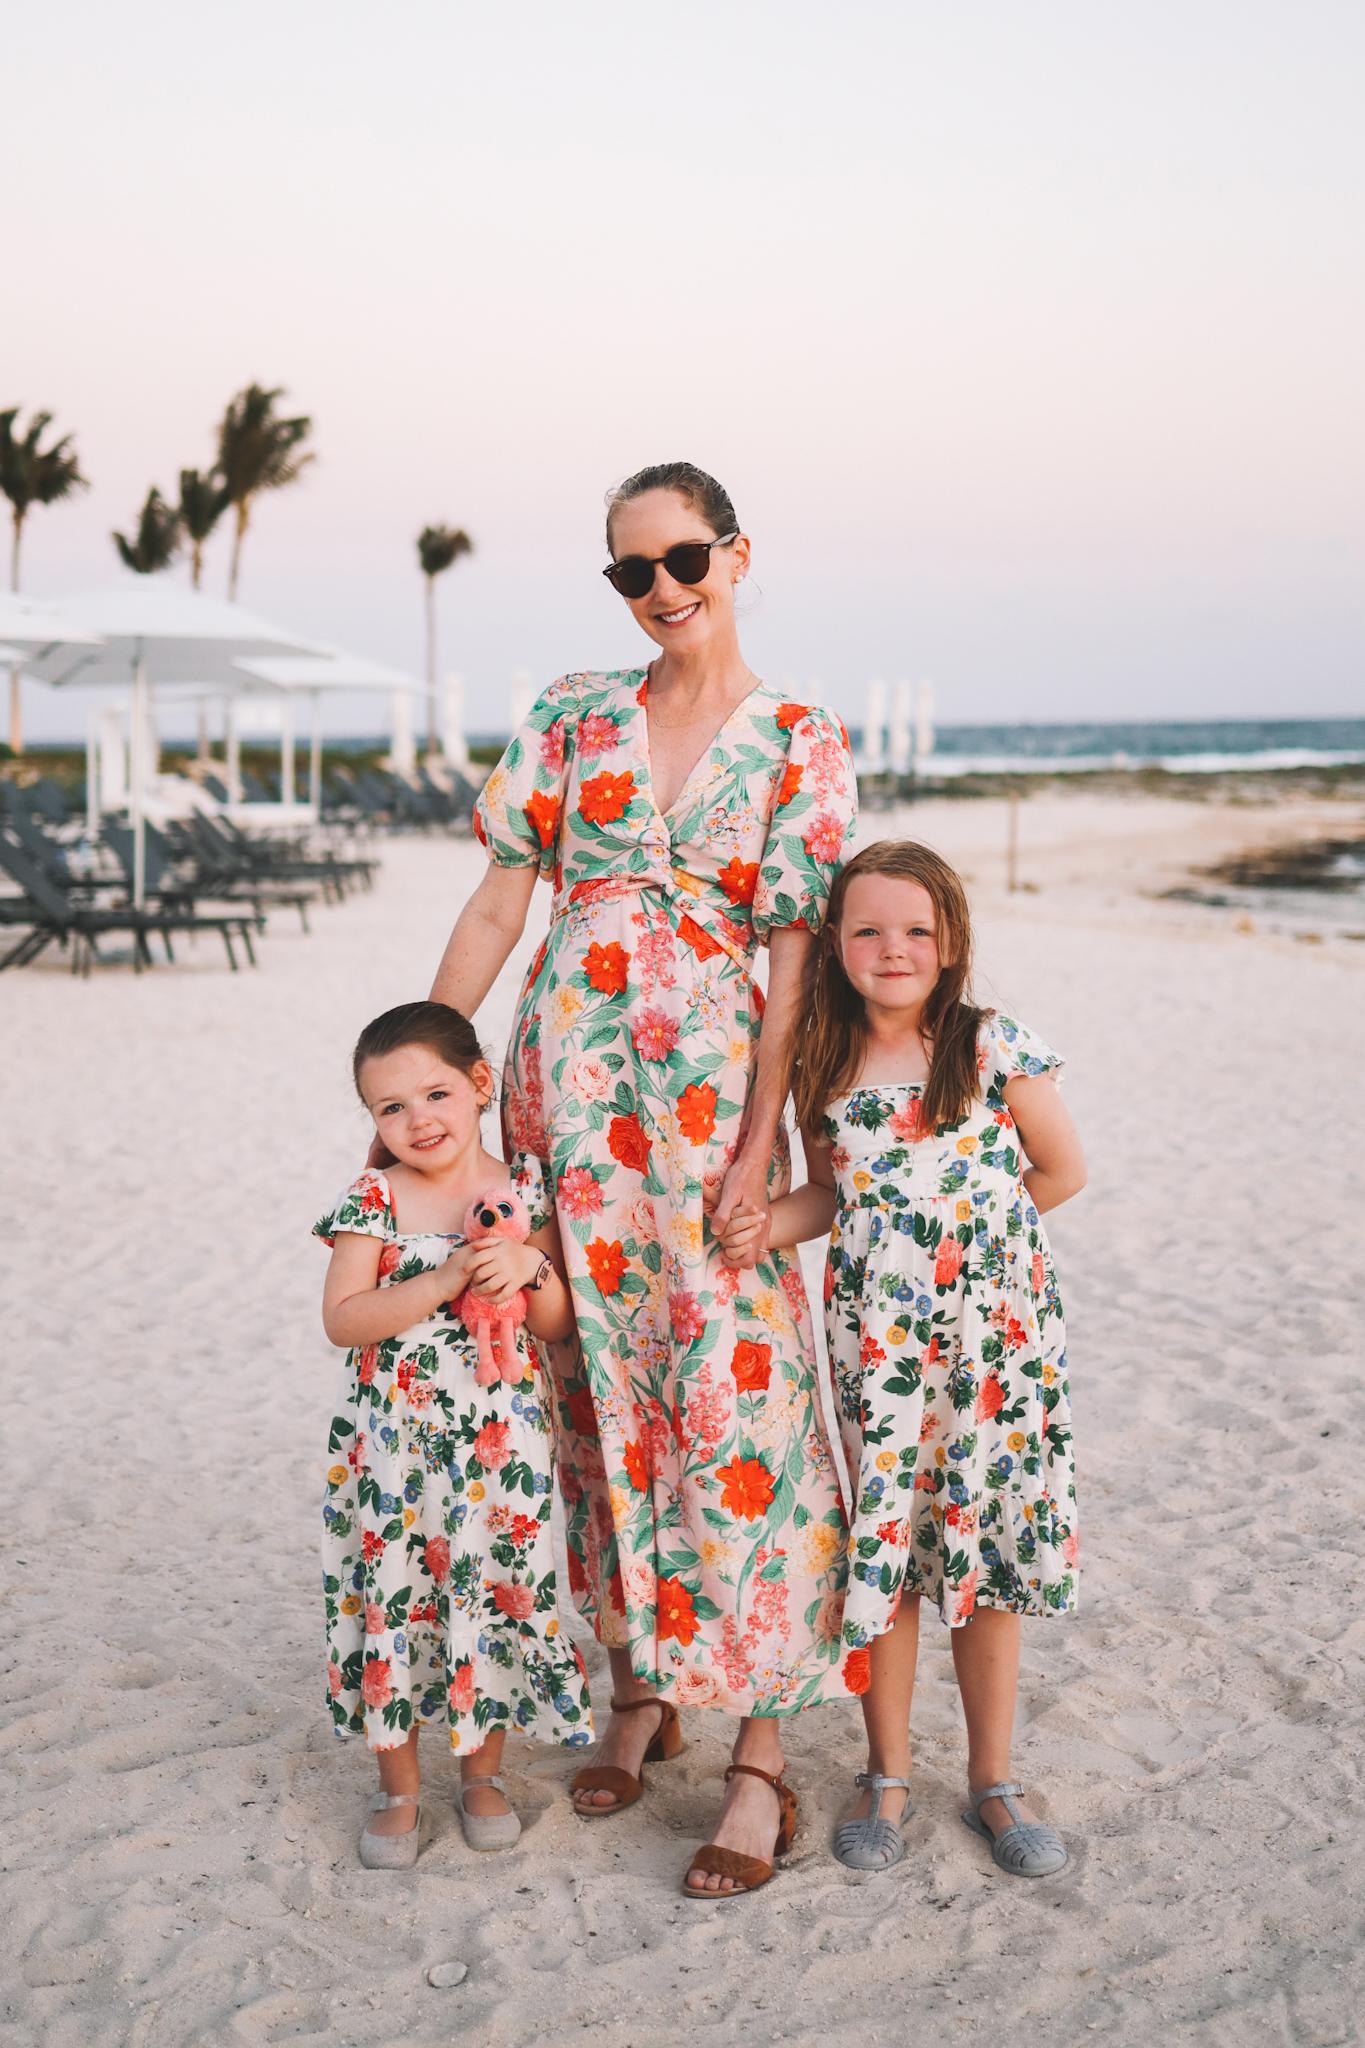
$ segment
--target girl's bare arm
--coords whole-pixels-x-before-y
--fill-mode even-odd
[[[1040,1214],[1048,1212],[1078,1193],[1086,1185],[1087,1173],[1083,1150],[1072,1119],[1056,1085],[1050,1075],[1018,1076],[1005,1083],[1004,1100],[1016,1124],[1021,1144],[1030,1163],[1023,1175],[1024,1184]]]
[[[837,1207],[830,1147],[809,1131],[804,1131],[803,1142],[809,1178],[806,1183],[770,1204],[740,1213],[721,1234],[722,1251],[729,1262],[741,1266],[755,1265],[770,1246],[787,1248],[827,1235]]]
[[[470,1248],[461,1245],[441,1266],[390,1286],[379,1287],[378,1267],[383,1246],[378,1239],[350,1232],[337,1235],[325,1282],[322,1319],[326,1335],[333,1344],[343,1347],[378,1343],[394,1337],[434,1314],[442,1304],[463,1292],[469,1281]]]

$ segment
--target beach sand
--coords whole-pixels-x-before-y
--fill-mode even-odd
[[[0,2042],[62,2048],[209,2043],[672,2043],[1126,2042],[1335,2045],[1361,2039],[1365,1878],[1360,1798],[1365,1712],[1358,1421],[1365,1138],[1359,1084],[1365,945],[1264,934],[1228,911],[1152,899],[1193,865],[1343,816],[1339,805],[1284,810],[1062,794],[1021,806],[1021,894],[1005,894],[1001,804],[938,802],[864,826],[930,838],[972,878],[983,990],[1068,1055],[1067,1092],[1091,1157],[1091,1187],[1051,1223],[1068,1310],[1084,1533],[1081,1613],[1026,1628],[1016,1770],[1073,1846],[1068,1872],[1035,1885],[1001,1877],[961,1822],[965,1755],[945,1629],[925,1614],[908,1861],[889,1878],[861,1882],[832,1863],[827,1842],[863,1753],[856,1709],[814,1711],[789,1727],[790,1774],[803,1799],[796,1854],[761,1896],[711,1907],[682,1900],[678,1879],[716,1808],[731,1723],[694,1712],[682,1760],[653,1770],[645,1800],[619,1821],[585,1827],[567,1805],[570,1754],[509,1743],[508,1771],[527,1829],[510,1856],[471,1855],[451,1811],[454,1761],[427,1743],[428,1846],[411,1874],[365,1873],[354,1852],[373,1778],[364,1750],[333,1738],[323,1706],[317,1535],[321,1462],[337,1367],[318,1322],[325,1256],[307,1232],[367,1146],[346,1070],[355,1029],[378,1008],[424,993],[451,920],[481,868],[476,847],[437,839],[391,842],[375,892],[317,914],[311,938],[275,916],[258,972],[231,976],[209,941],[146,977],[115,967],[74,982],[55,959],[0,981],[7,1206],[2,1904],[8,1933]],[[511,971],[479,1021],[499,1051],[516,991]],[[429,1965],[467,1962],[462,1986],[432,1989]]]

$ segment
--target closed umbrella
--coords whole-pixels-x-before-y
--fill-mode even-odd
[[[148,691],[163,683],[213,685],[231,689],[241,684],[233,663],[239,658],[278,653],[311,653],[317,650],[303,639],[226,601],[149,576],[130,576],[127,581],[63,599],[60,614],[97,640],[98,645],[45,647],[25,664],[29,672],[54,685],[132,687],[131,722],[133,758],[130,767],[130,798],[134,843],[134,905],[140,907],[145,900],[144,762]],[[0,625],[0,637],[13,638]]]

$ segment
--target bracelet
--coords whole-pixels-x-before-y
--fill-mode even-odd
[[[526,1284],[528,1291],[537,1292],[541,1290],[552,1269],[552,1263],[547,1255],[542,1252],[540,1265],[534,1279]]]

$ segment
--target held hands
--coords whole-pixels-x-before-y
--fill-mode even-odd
[[[717,1228],[713,1218],[713,1229],[726,1263],[734,1268],[750,1268],[756,1266],[769,1250],[771,1227],[771,1210],[765,1201],[754,1205],[736,1205],[723,1228]]]

